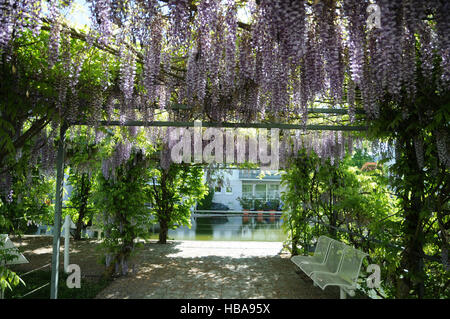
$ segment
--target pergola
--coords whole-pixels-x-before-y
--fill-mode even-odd
[[[229,0],[225,1],[203,0],[89,0],[92,26],[88,32],[80,31],[64,22],[62,13],[71,1],[51,0],[48,12],[41,12],[41,1],[8,1],[0,7],[0,52],[6,64],[16,48],[10,45],[25,31],[34,36],[45,30],[45,62],[24,72],[13,65],[2,72],[19,82],[29,78],[33,85],[17,94],[30,103],[28,117],[36,120],[35,135],[53,120],[54,134],[59,129],[56,162],[56,189],[51,286],[51,299],[57,297],[66,133],[73,126],[109,126],[185,128],[195,127],[194,121],[202,121],[202,127],[230,128],[360,132],[367,131],[370,123],[375,125],[372,136],[389,140],[403,158],[396,174],[410,178],[400,189],[404,191],[403,217],[408,225],[404,230],[406,245],[404,263],[411,276],[422,274],[425,242],[422,211],[430,210],[439,222],[443,234],[447,231],[442,225],[444,206],[430,208],[428,201],[445,190],[446,176],[450,163],[448,148],[448,107],[450,80],[450,5],[444,0],[423,1],[419,0],[380,1],[342,0]],[[88,71],[83,70],[84,54],[93,48],[96,65]],[[42,78],[50,84],[52,99],[42,93],[39,82]],[[54,118],[39,115],[40,104],[51,105],[43,113],[51,111]],[[167,112],[168,118],[153,118],[157,110]],[[72,50],[72,42],[83,42],[79,48]],[[324,121],[307,122],[314,117],[321,117]],[[423,288],[423,282],[417,285],[418,296]],[[89,75],[88,80],[79,76],[83,71]],[[433,184],[439,185],[431,191],[425,188]],[[246,10],[247,20],[240,19]],[[18,44],[29,47],[35,43]],[[21,59],[28,61],[25,53]],[[447,244],[443,235],[443,247]]]
[[[60,261],[59,257],[62,220],[62,208],[64,181],[64,158],[66,133],[70,126],[92,125],[92,122],[80,121],[71,123],[65,122],[60,126],[60,137],[57,148],[56,170],[57,174],[55,196],[55,207],[53,239],[53,247],[51,281],[51,298],[56,300],[58,293],[59,265]],[[367,127],[363,126],[349,125],[309,125],[281,123],[234,123],[226,122],[222,123],[202,122],[202,127],[231,128],[276,128],[286,130],[313,130],[321,131],[325,130],[336,131],[366,131]],[[127,121],[123,122],[117,121],[97,121],[96,126],[125,126],[160,127],[194,127],[194,122],[156,121],[147,122],[145,121]],[[348,109],[330,108],[317,108],[308,110],[309,113],[328,114],[348,114]],[[355,110],[357,114],[365,114],[364,110]]]

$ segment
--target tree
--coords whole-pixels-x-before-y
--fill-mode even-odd
[[[363,165],[368,162],[374,162],[374,161],[373,157],[368,154],[367,148],[359,148],[355,150],[355,152],[351,158],[351,162],[350,164],[351,166],[355,166],[359,168],[362,168]]]
[[[66,161],[70,167],[68,180],[67,180],[72,190],[69,200],[66,204],[69,208],[69,213],[76,221],[76,230],[74,236],[74,240],[81,240],[81,229],[85,228],[87,223],[92,222],[93,217],[97,212],[92,196],[95,193],[97,185],[97,174],[100,172],[102,147],[103,149],[108,140],[104,138],[97,141],[97,135],[103,135],[105,130],[101,129],[95,130],[97,134],[92,134],[93,129],[88,127],[84,127],[67,141],[68,146],[66,151],[67,157]]]
[[[282,178],[282,183],[286,186],[286,190],[282,195],[286,219],[286,231],[290,233],[291,248],[292,254],[299,254],[298,244],[304,254],[309,254],[313,240],[321,235],[325,235],[348,243],[357,248],[369,253],[371,262],[383,265],[383,289],[391,294],[395,287],[391,280],[392,276],[395,272],[395,266],[399,261],[396,245],[400,245],[399,237],[401,233],[399,225],[399,201],[392,195],[387,183],[386,172],[379,169],[368,172],[352,165],[359,160],[360,154],[356,153],[356,159],[347,157],[333,165],[327,160],[322,162],[315,152],[301,149],[296,157],[292,159],[289,166]]]
[[[38,160],[32,158],[32,150],[25,148],[20,158],[18,158],[13,170],[7,172],[6,177],[8,181],[1,181],[0,204],[0,233],[20,235],[26,232],[30,226],[41,223],[48,224],[53,216],[53,212],[52,201],[54,197],[54,188],[55,182],[53,177],[43,173],[42,165],[33,162]]]
[[[159,243],[166,244],[169,229],[174,229],[179,226],[190,226],[191,208],[208,193],[208,187],[202,182],[203,172],[202,167],[198,165],[180,164],[172,163],[167,170],[159,167],[151,169],[150,173],[151,179],[151,186],[149,189],[149,199],[153,212],[156,216],[160,224]]]
[[[70,208],[69,210],[74,212],[70,214],[75,217],[76,223],[75,222],[76,228],[74,236],[74,240],[80,240],[82,229],[92,220],[94,213],[94,207],[90,199],[90,198],[93,193],[93,188],[95,181],[95,177],[93,178],[87,173],[76,173],[72,168],[69,173],[68,184],[69,182],[72,189],[71,196],[67,204]]]
[[[5,265],[8,261],[12,261],[16,258],[16,254],[8,249],[4,249],[4,243],[5,239],[4,235],[0,235],[0,293],[2,297],[6,289],[7,288],[11,290],[16,286],[21,283],[25,285],[24,281],[14,272],[7,268]],[[1,225],[1,218],[0,220],[0,227]]]
[[[417,79],[423,81],[422,89],[417,94],[414,101],[406,97],[394,104],[388,97],[380,106],[380,119],[372,122],[371,133],[390,142],[395,151],[385,155],[386,159],[395,159],[395,164],[391,166],[392,186],[399,199],[403,220],[401,224],[402,238],[402,246],[406,247],[402,254],[402,258],[396,274],[398,288],[396,296],[400,298],[410,297],[412,293],[420,298],[426,297],[430,291],[436,291],[436,287],[429,286],[437,276],[444,286],[448,287],[450,281],[445,274],[445,270],[448,260],[449,199],[450,189],[448,151],[448,139],[443,132],[448,132],[450,101],[449,93],[441,94],[436,93],[435,83],[425,80],[420,75]],[[424,259],[426,250],[439,259],[433,261]],[[442,265],[436,264],[437,260],[442,260]]]
[[[197,209],[200,210],[210,210],[213,202],[214,194],[215,193],[214,188],[210,186],[209,188],[208,186],[208,192],[206,196],[198,202]]]

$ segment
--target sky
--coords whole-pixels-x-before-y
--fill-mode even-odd
[[[75,0],[72,5],[71,8],[66,17],[68,21],[70,21],[73,26],[79,27],[90,26],[91,22],[89,17],[90,15],[90,11],[89,6],[85,0]],[[249,23],[249,13],[247,9],[241,8],[238,12],[238,20],[245,23]]]
[[[89,7],[85,0],[75,0],[72,5],[70,11],[66,17],[74,26],[82,27],[85,26],[89,26],[91,25]]]

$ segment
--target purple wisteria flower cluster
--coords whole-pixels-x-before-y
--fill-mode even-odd
[[[99,33],[100,37],[98,38],[99,43],[108,44],[110,39],[112,35],[112,20],[111,22],[112,14],[113,3],[118,1],[104,0],[90,0],[90,6],[93,17],[97,23]]]
[[[111,157],[103,160],[102,165],[102,173],[104,177],[108,180],[115,177],[116,168],[127,162],[130,158],[133,150],[133,145],[127,140],[118,143]]]
[[[360,141],[355,139],[350,133],[345,135],[341,132],[334,132],[330,131],[326,132],[317,132],[305,134],[299,131],[293,134],[286,130],[281,133],[283,137],[280,143],[280,158],[279,156],[280,167],[289,168],[291,158],[297,154],[299,150],[303,148],[309,151],[314,151],[322,160],[322,162],[329,160],[332,165],[338,165],[340,161],[344,158],[346,151],[352,154],[354,147],[360,148]]]
[[[246,122],[266,119],[287,121],[301,118],[306,125],[308,118],[308,110],[319,99],[333,103],[348,106],[350,121],[355,120],[355,107],[361,104],[370,118],[379,117],[379,102],[388,94],[393,100],[414,99],[422,84],[435,84],[440,95],[450,90],[450,2],[441,0],[377,0],[376,5],[380,8],[379,27],[368,27],[370,0],[315,1],[295,0],[250,0],[246,3],[233,0],[220,1],[212,0],[173,0],[161,1],[89,0],[93,28],[86,37],[87,44],[118,51],[120,65],[118,79],[121,96],[105,97],[96,94],[97,103],[91,103],[92,114],[100,114],[102,109],[107,112],[108,119],[118,115],[123,120],[139,117],[144,120],[153,120],[155,109],[170,110],[169,100],[189,105],[191,118],[200,115],[210,120],[219,122],[227,120]],[[68,111],[73,119],[81,109],[75,95],[83,61],[73,57],[60,46],[65,37],[64,26],[60,21],[60,10],[67,6],[58,0],[51,0],[47,14],[52,21],[48,41],[48,62],[50,67],[62,61],[71,75],[71,79],[59,82],[60,104],[69,92],[74,99]],[[0,0],[0,52],[8,49],[12,39],[19,37],[25,27],[39,33],[41,22],[41,1],[21,0]],[[441,132],[435,132],[441,162],[448,163],[447,136]],[[339,137],[326,135],[320,153],[328,156],[339,153],[341,148],[330,141]],[[421,141],[417,140],[415,145],[420,163],[422,148]],[[105,92],[117,83],[112,80],[103,84]],[[239,21],[244,10],[248,16],[248,21]]]
[[[0,0],[0,52],[4,50],[9,44],[14,34],[19,34],[26,28],[30,28],[35,36],[39,33],[41,26],[41,5],[40,1],[26,0]]]

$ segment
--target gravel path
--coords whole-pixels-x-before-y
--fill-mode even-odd
[[[298,269],[289,259],[289,255],[281,252],[282,244],[271,242],[227,242],[205,241],[170,241],[165,245],[161,245],[154,242],[147,243],[134,259],[137,261],[137,270],[135,274],[116,279],[113,283],[99,294],[96,298],[143,299],[151,298],[162,299],[201,299],[206,298],[233,299],[237,298],[248,299],[254,298],[275,299],[281,298],[290,299],[312,299],[339,298],[339,290],[334,287],[330,287],[323,291],[318,287],[314,287],[311,280],[302,273],[298,273]]]

